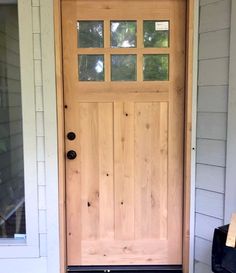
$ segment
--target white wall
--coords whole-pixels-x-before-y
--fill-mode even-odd
[[[198,87],[197,120],[197,152],[196,177],[195,232],[195,273],[206,273],[211,272],[211,250],[214,228],[224,224],[225,185],[226,157],[227,123],[228,99],[229,71],[229,56],[231,0],[200,0],[199,37],[199,64]]]
[[[225,170],[227,115],[228,81],[230,19],[230,0],[200,0],[199,63],[197,143],[197,153],[196,202],[195,249],[195,273],[210,273],[210,259],[212,235],[213,229],[224,222]],[[56,108],[53,42],[53,17],[52,0],[32,0],[31,5],[33,18],[31,27],[33,45],[34,81],[35,87],[33,91],[35,95],[36,131],[37,139],[37,181],[38,193],[39,237],[40,254],[38,258],[20,259],[0,259],[0,273],[29,273],[33,272],[38,273],[59,273],[58,211],[57,207],[58,201],[58,195],[56,149]]]
[[[18,0],[19,4],[29,5],[32,12],[32,24],[25,27],[31,29],[33,45],[33,56],[34,86],[33,90],[35,98],[35,113],[36,133],[37,157],[36,161],[37,167],[37,183],[38,199],[34,201],[37,202],[39,226],[38,227],[39,253],[38,257],[30,258],[22,258],[0,259],[0,273],[48,273],[59,273],[59,235],[58,212],[58,188],[57,165],[57,139],[56,100],[54,58],[53,8],[53,0]]]

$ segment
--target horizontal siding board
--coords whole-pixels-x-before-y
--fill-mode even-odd
[[[203,87],[199,87],[198,92],[198,107],[197,105],[198,112],[213,112],[211,113],[218,112],[225,113],[227,112],[227,108],[228,98],[227,100],[228,94],[228,86],[209,86]]]
[[[212,217],[205,215],[201,215],[203,214],[196,213],[196,217],[195,232],[196,236],[200,237],[209,241],[212,241],[213,239],[214,229],[218,227],[223,225],[223,220],[222,220]]]
[[[217,59],[201,60],[199,62],[199,77],[198,82],[199,86],[218,85],[228,85],[229,62],[229,58],[221,58]]]
[[[196,261],[203,263],[210,266],[211,264],[211,259],[212,243],[204,239],[196,237],[195,240],[195,255]],[[202,272],[200,273],[204,273],[206,272]]]
[[[15,52],[1,46],[0,47],[0,61],[6,64],[13,65],[19,67],[20,64],[19,53],[15,53]]]
[[[207,165],[201,164],[197,164],[196,167],[196,187],[200,189],[204,189],[206,190],[213,191],[221,193],[224,193],[225,183],[225,168],[221,167]]]
[[[195,273],[212,273],[211,268],[211,266],[204,264],[200,262],[197,262],[196,260],[195,265]]]
[[[221,1],[215,2],[210,5],[206,5],[201,7],[200,12],[200,33],[205,32],[213,31],[223,29],[229,28],[230,26],[230,8],[231,4],[230,0],[223,0],[225,1]]]
[[[0,31],[0,45],[4,47],[5,49],[7,44],[7,46],[8,50],[12,50],[11,51],[16,53],[19,54],[19,43],[18,39],[16,39],[13,37],[8,36],[6,33]]]
[[[198,113],[197,130],[197,137],[200,138],[205,138],[219,140],[226,140],[227,117],[226,113]]]
[[[199,213],[210,216],[215,217],[219,219],[223,219],[224,201],[224,195],[219,193],[207,191],[205,190],[196,189],[196,212]]]
[[[225,141],[218,140],[198,139],[197,140],[197,163],[199,163],[218,166],[225,167],[226,148],[226,144]]]
[[[199,59],[208,59],[213,58],[228,57],[229,55],[229,47],[230,31],[229,29],[225,29],[223,30],[217,31],[204,33],[200,35],[199,40]]]

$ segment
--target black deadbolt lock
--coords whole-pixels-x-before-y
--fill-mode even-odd
[[[67,157],[69,160],[73,160],[77,157],[77,153],[73,150],[71,150],[67,152]]]
[[[72,141],[73,140],[77,137],[76,136],[74,132],[69,132],[67,135],[67,139]]]

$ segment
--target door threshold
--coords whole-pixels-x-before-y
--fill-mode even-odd
[[[153,265],[148,266],[146,265],[140,265],[132,266],[134,265],[130,266],[68,266],[67,268],[67,272],[81,273],[86,272],[84,273],[93,272],[114,273],[126,272],[131,273],[139,272],[146,273],[169,273],[173,272],[178,273],[182,273],[182,265],[163,265],[159,266]]]

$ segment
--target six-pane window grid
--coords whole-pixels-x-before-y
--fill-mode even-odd
[[[79,66],[79,81],[137,81],[137,58],[139,55],[133,50],[138,48],[137,41],[137,21],[117,21],[119,20],[110,22],[109,48],[111,49],[111,54],[109,54],[111,70],[108,80],[105,71],[105,58],[106,58],[105,54],[90,54],[79,54],[78,58]],[[151,53],[147,54],[142,54],[142,81],[169,81],[169,54]],[[143,33],[142,42],[142,48],[169,48],[169,38],[170,34],[169,27],[169,21],[162,21],[146,20],[142,22]],[[104,38],[104,21],[77,21],[78,39],[78,48],[89,49],[90,48],[104,49],[104,41],[107,37]],[[112,54],[112,49],[122,49],[126,48],[128,53],[117,53]]]

